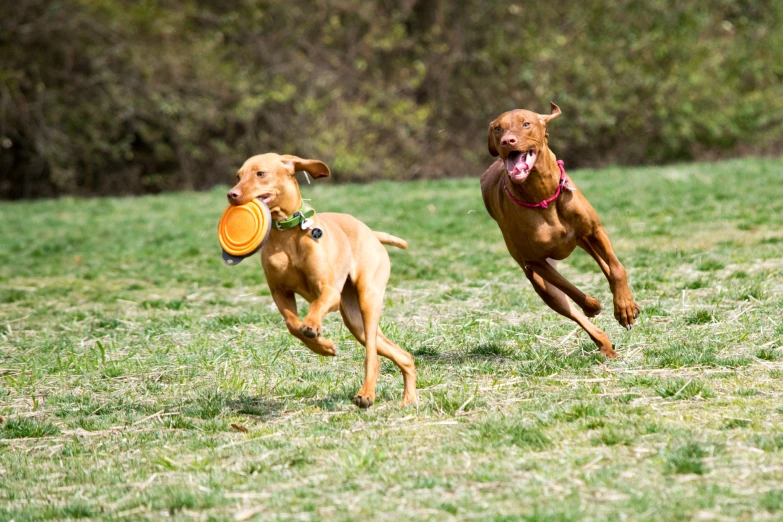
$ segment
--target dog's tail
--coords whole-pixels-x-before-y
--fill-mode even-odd
[[[407,241],[393,235],[383,232],[373,231],[375,235],[382,244],[394,246],[401,249],[407,249],[408,245]]]

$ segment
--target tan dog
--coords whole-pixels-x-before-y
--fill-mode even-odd
[[[617,356],[607,335],[587,319],[601,312],[599,300],[582,292],[557,272],[555,260],[562,260],[569,256],[576,246],[580,246],[595,259],[607,278],[614,297],[614,317],[629,330],[640,313],[628,285],[625,269],[614,253],[608,237],[594,209],[566,176],[562,164],[548,147],[547,123],[562,113],[553,102],[550,115],[542,115],[526,110],[514,110],[502,114],[489,125],[488,146],[491,156],[501,156],[481,177],[482,193],[486,209],[499,225],[509,252],[521,267],[537,293],[553,310],[579,323],[606,357]],[[570,303],[565,296],[569,297],[584,311],[584,315]]]
[[[315,353],[326,356],[335,356],[334,342],[322,337],[322,319],[328,313],[339,310],[346,326],[356,339],[366,347],[365,374],[364,384],[352,401],[362,409],[373,405],[380,364],[378,354],[390,359],[401,369],[404,380],[403,405],[417,401],[415,365],[412,355],[384,336],[379,327],[384,294],[390,271],[390,260],[383,243],[405,249],[408,245],[404,240],[382,232],[374,232],[363,223],[350,215],[334,213],[316,214],[302,226],[299,217],[286,221],[304,208],[295,172],[304,171],[316,178],[330,176],[329,168],[322,161],[303,159],[294,156],[269,153],[249,158],[237,173],[238,183],[228,194],[229,203],[238,206],[259,197],[268,205],[275,223],[261,252],[262,264],[273,299],[284,318],[289,331]],[[294,294],[299,294],[311,304],[304,321],[299,319]],[[281,223],[292,226],[283,230]]]

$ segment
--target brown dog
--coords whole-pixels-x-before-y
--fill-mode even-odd
[[[594,209],[566,176],[562,165],[548,147],[547,123],[562,113],[553,102],[550,115],[542,115],[526,110],[514,110],[502,114],[489,125],[488,146],[491,156],[501,156],[481,177],[482,194],[487,211],[499,225],[509,252],[521,267],[537,293],[553,310],[579,323],[606,357],[617,356],[607,335],[587,319],[601,312],[599,300],[582,292],[557,272],[555,260],[562,260],[569,256],[576,246],[580,246],[595,259],[607,278],[614,297],[614,317],[629,330],[640,313],[628,285],[625,269],[614,253],[608,237]],[[585,313],[580,312],[565,297],[570,297]]]
[[[313,351],[324,356],[336,355],[333,342],[321,336],[323,316],[339,309],[346,326],[356,339],[366,347],[365,380],[353,402],[361,408],[368,408],[375,401],[375,389],[379,371],[379,354],[391,360],[401,369],[404,380],[403,405],[417,401],[415,365],[412,355],[384,336],[379,327],[384,294],[390,271],[390,260],[383,243],[405,249],[408,245],[404,240],[382,232],[374,232],[363,223],[350,215],[334,213],[315,214],[309,219],[297,218],[295,214],[305,209],[295,175],[296,171],[304,171],[316,178],[330,176],[329,168],[321,161],[269,153],[249,158],[237,173],[238,182],[227,195],[232,205],[240,205],[259,197],[268,205],[275,223],[261,252],[262,264],[273,299],[284,318],[289,331]],[[294,294],[299,294],[311,304],[304,321],[299,319]]]

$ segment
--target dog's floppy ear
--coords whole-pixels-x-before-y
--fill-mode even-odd
[[[499,153],[495,144],[493,128],[493,124],[490,122],[488,133],[488,150],[491,156],[496,157],[500,154]]]
[[[304,159],[291,155],[282,155],[280,159],[291,167],[294,173],[298,171],[304,171],[310,174],[316,179],[331,176],[330,170],[326,164],[318,160],[308,159]]]
[[[561,115],[561,110],[554,102],[550,102],[551,106],[551,113],[548,115],[539,115],[539,119],[541,123],[545,124],[557,117]]]

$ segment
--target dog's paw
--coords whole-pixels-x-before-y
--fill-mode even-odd
[[[314,327],[306,324],[303,324],[300,329],[300,331],[304,336],[308,338],[313,339],[320,336],[322,332],[322,328],[319,326]]]
[[[609,359],[613,359],[618,357],[618,353],[611,347],[603,347],[600,349],[600,353]]]
[[[362,409],[366,409],[373,405],[374,399],[368,396],[357,394],[353,399],[353,403],[358,407]]]
[[[618,357],[618,353],[614,350],[611,342],[609,338],[604,331],[598,330],[595,334],[593,341],[599,349],[600,354],[604,356],[608,359],[612,359]]]
[[[631,299],[627,299],[625,300],[616,300],[614,304],[614,316],[619,323],[628,330],[631,330],[636,320],[640,314],[640,307]]]
[[[337,354],[334,343],[330,340],[323,337],[319,337],[315,339],[308,339],[303,343],[314,352],[322,356],[331,357]]]
[[[594,317],[601,313],[602,308],[600,302],[595,298],[591,296],[586,296],[584,305],[582,308],[584,312],[587,317]]]
[[[404,407],[409,405],[418,403],[418,397],[416,392],[412,392],[414,393],[405,393],[401,402],[400,405]]]

